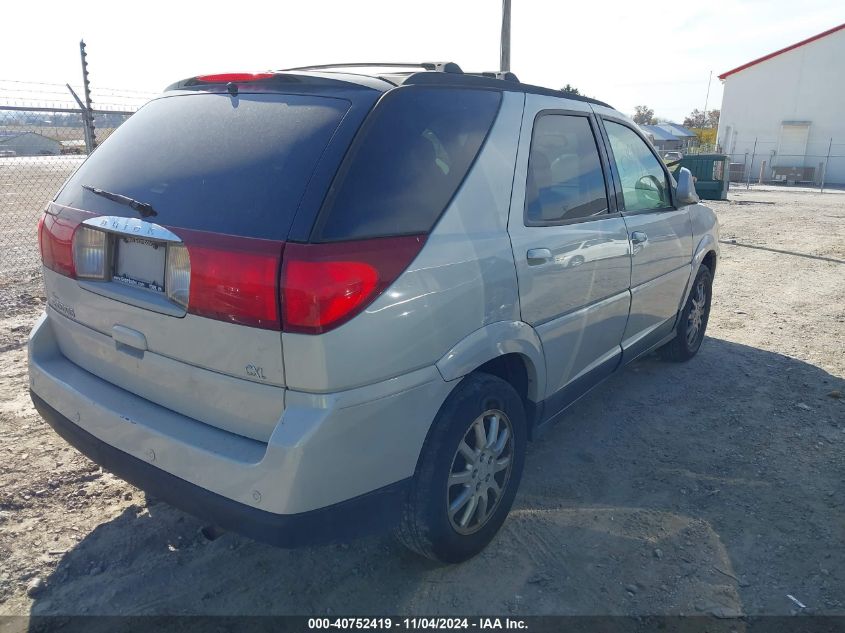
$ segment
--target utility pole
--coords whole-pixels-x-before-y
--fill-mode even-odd
[[[828,150],[827,155],[822,171],[821,179],[820,184],[820,193],[824,193],[824,187],[825,183],[827,166],[829,162],[832,146],[832,137],[831,137]]]
[[[87,151],[90,154],[96,146],[96,141],[91,99],[89,78],[84,39],[80,43],[80,56],[81,60],[84,97],[83,120],[85,131],[85,138]]]
[[[758,139],[755,137],[754,145],[750,164],[748,166],[746,186],[746,190],[750,188],[750,183],[751,173],[753,169],[753,164],[756,157],[756,150]]]
[[[705,126],[707,122],[707,110],[709,99],[709,95],[712,79],[712,71],[711,69],[709,76],[707,89],[704,107]]]
[[[510,72],[510,44],[511,22],[511,0],[503,0],[502,7],[501,35],[500,52],[500,72]]]

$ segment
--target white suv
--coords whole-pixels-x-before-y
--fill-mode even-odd
[[[698,202],[688,170],[675,182],[636,124],[601,102],[519,83],[512,75],[464,74],[454,63],[375,68],[368,75],[339,67],[197,77],[176,83],[123,124],[72,176],[46,210],[39,228],[48,306],[31,335],[29,354],[31,394],[36,407],[61,436],[107,469],[166,501],[228,529],[288,547],[393,529],[408,547],[443,562],[461,561],[479,552],[497,532],[511,507],[522,473],[526,442],[536,430],[625,363],[655,348],[674,360],[694,356],[704,337],[718,252],[716,218]]]

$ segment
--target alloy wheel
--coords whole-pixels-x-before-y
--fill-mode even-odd
[[[501,499],[508,484],[513,464],[513,429],[508,416],[500,410],[492,409],[484,412],[474,420],[467,430],[453,458],[447,485],[447,512],[451,526],[460,534],[471,534],[481,529],[492,515]]]
[[[687,343],[690,348],[694,347],[702,330],[707,306],[707,295],[704,280],[699,280],[691,297],[692,306],[689,312],[686,334]]]

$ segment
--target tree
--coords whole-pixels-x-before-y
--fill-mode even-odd
[[[710,111],[706,113],[695,108],[683,121],[683,127],[703,129],[706,128],[717,128],[720,114],[720,110],[716,109]]]
[[[577,95],[581,95],[580,91],[576,88],[567,83],[561,90],[562,92]]]
[[[718,128],[719,121],[720,115],[720,109],[715,109],[709,111],[707,115],[707,121],[708,127],[713,128]]]
[[[632,118],[637,125],[650,125],[655,123],[654,110],[644,105],[639,105],[635,107],[635,112]]]
[[[683,121],[683,126],[689,128],[704,128],[707,122],[705,113],[695,108]]]

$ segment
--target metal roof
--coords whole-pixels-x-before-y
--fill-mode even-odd
[[[645,132],[651,135],[655,141],[679,141],[681,140],[668,131],[656,125],[638,125]]]
[[[732,69],[718,76],[719,80],[724,80],[729,76],[734,74],[779,55],[795,49],[815,41],[839,31],[845,28],[845,22],[828,30],[786,47]]]
[[[29,135],[36,136],[43,138],[47,140],[55,142],[60,142],[57,140],[40,133],[31,131],[27,131],[15,132],[8,134],[4,134],[0,133],[0,143],[5,143],[18,138]]]
[[[656,126],[665,130],[676,137],[693,137],[698,136],[693,131],[679,124],[669,122],[667,123],[661,123]]]

